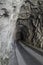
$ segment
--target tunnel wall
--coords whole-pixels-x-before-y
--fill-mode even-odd
[[[34,5],[33,5],[27,2],[27,3],[23,4],[20,11],[19,17],[17,21],[17,27],[18,25],[23,24],[24,25],[27,26],[28,29],[28,33],[29,34],[27,39],[27,42],[30,43],[32,45],[36,46],[36,47],[43,48],[43,15],[42,15],[43,14],[43,4],[42,3],[43,3],[43,1],[41,0],[39,1],[39,0],[37,0],[36,2],[35,1],[33,2],[33,0],[32,0],[32,2]],[[40,5],[39,3],[41,3]],[[39,8],[41,8],[41,10]],[[35,3],[34,2],[35,2]],[[36,4],[35,4],[36,3]]]

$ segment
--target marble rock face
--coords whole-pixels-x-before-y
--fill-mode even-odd
[[[16,30],[15,29],[16,28],[16,21],[17,21],[18,15],[19,14],[20,8],[21,7],[23,0],[0,0],[0,60],[1,60],[0,63],[1,63],[2,60],[4,60],[5,58],[9,58],[10,55],[10,53],[12,51],[12,44],[14,42],[14,39],[15,39],[15,32]],[[4,63],[3,65],[5,65]],[[0,65],[1,65],[1,64]]]

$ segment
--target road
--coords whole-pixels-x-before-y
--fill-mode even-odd
[[[43,65],[43,64],[40,63],[42,62],[40,62],[32,55],[31,55],[33,52],[33,50],[32,52],[30,48],[28,53],[27,51],[26,51],[20,43],[18,43],[17,46],[17,50],[16,51],[18,59],[19,65],[39,65]],[[29,53],[31,52],[31,54]]]
[[[16,51],[12,52],[12,58],[11,56],[9,65],[43,65],[43,56],[42,56],[38,54],[34,51],[32,49],[28,48],[25,46],[26,45],[21,45],[21,43],[15,43],[13,46],[15,50]],[[28,49],[28,51],[27,52],[26,47]],[[15,46],[14,47],[14,45],[15,45]],[[24,47],[25,47],[25,48],[24,49]]]

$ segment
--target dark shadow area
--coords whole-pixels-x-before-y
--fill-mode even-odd
[[[18,25],[18,30],[16,35],[17,35],[16,39],[17,37],[17,40],[23,41],[27,41],[25,40],[27,39],[29,34],[27,26],[26,26],[22,24]]]

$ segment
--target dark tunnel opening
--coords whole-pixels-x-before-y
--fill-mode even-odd
[[[21,31],[20,34],[20,40],[24,40],[24,35]]]
[[[28,30],[27,26],[26,26],[22,24],[20,25],[18,25],[17,29],[18,28],[17,32],[16,36],[17,34],[16,39],[19,41],[26,41],[27,37],[28,39],[28,33],[29,35]]]

